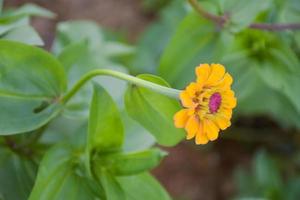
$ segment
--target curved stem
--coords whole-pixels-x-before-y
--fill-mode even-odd
[[[227,17],[223,16],[219,16],[212,14],[208,12],[206,12],[206,10],[201,6],[200,5],[197,0],[188,0],[190,4],[194,9],[196,11],[202,16],[207,19],[212,21],[222,26],[227,20]]]
[[[179,99],[179,96],[180,90],[175,89],[159,85],[152,82],[141,79],[121,72],[105,69],[97,69],[99,70],[94,70],[84,75],[73,87],[61,100],[63,104],[67,103],[70,99],[70,98],[74,96],[77,92],[85,83],[91,79],[96,76],[101,76],[101,75],[114,77],[120,79],[124,80],[131,83],[141,87],[147,88],[164,95],[174,98]]]

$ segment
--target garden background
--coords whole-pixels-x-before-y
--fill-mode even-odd
[[[128,71],[132,74],[149,73],[160,75],[176,88],[181,89],[190,78],[191,70],[200,62],[222,62],[233,75],[238,99],[238,106],[234,114],[233,126],[221,134],[221,138],[204,146],[196,146],[193,141],[184,141],[173,147],[162,147],[169,153],[152,173],[166,189],[175,200],[262,199],[300,199],[300,135],[299,131],[300,125],[300,30],[264,30],[247,28],[251,22],[300,23],[300,2],[296,0],[254,1],[253,6],[240,3],[234,7],[234,0],[229,1],[228,8],[233,7],[232,13],[236,14],[235,23],[220,37],[211,32],[212,20],[202,21],[202,16],[196,13],[190,15],[192,8],[186,1],[174,0],[30,0],[4,0],[4,10],[19,7],[28,3],[33,3],[54,12],[57,16],[53,19],[36,17],[32,18],[32,25],[40,35],[45,44],[44,49],[57,53],[68,43],[79,41],[82,34],[108,45],[96,53],[104,52],[101,58],[94,58],[92,54],[85,58],[81,58],[80,62],[93,66],[95,62],[101,66],[108,65],[115,69]],[[216,3],[221,1],[198,1],[208,12],[218,14]],[[120,95],[117,89],[126,87],[117,81],[107,87],[117,101]],[[150,142],[154,139],[144,133],[136,140],[137,144]],[[74,23],[64,22],[70,20],[81,20]],[[83,115],[79,111],[69,115]],[[98,25],[98,36],[93,35]],[[58,141],[57,137],[44,139]],[[182,70],[187,65],[191,67],[186,71]],[[55,126],[63,127],[63,123]],[[255,71],[256,67],[263,70]],[[249,55],[243,53],[252,51]],[[76,73],[72,77],[78,77]],[[105,83],[106,79],[100,81]],[[279,51],[269,51],[274,49]]]

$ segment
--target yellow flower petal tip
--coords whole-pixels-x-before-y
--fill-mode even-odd
[[[218,138],[220,130],[224,130],[231,125],[232,110],[236,107],[237,101],[234,93],[231,88],[233,80],[230,74],[226,72],[225,67],[220,64],[200,64],[195,70],[197,78],[196,81],[191,83],[181,92],[180,97],[181,103],[184,108],[176,113],[174,116],[174,123],[176,128],[184,128],[187,133],[186,139],[191,139],[195,138],[195,144],[206,144],[210,141],[214,141]]]

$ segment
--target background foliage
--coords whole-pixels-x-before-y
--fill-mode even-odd
[[[55,14],[40,7],[30,4],[11,10],[2,10],[0,14],[0,134],[5,136],[0,137],[0,199],[113,199],[171,199],[168,194],[149,172],[160,163],[166,153],[153,145],[157,143],[164,146],[174,146],[183,139],[185,133],[173,127],[172,116],[180,108],[177,101],[138,87],[127,85],[121,81],[105,77],[96,78],[81,89],[72,100],[65,105],[59,99],[68,91],[83,74],[94,69],[111,69],[136,75],[144,79],[163,85],[183,89],[188,82],[194,80],[194,67],[201,63],[223,63],[234,78],[234,90],[238,99],[238,106],[235,111],[233,126],[221,138],[236,140],[252,151],[254,155],[248,170],[241,166],[234,170],[236,189],[233,199],[299,199],[299,144],[300,93],[298,87],[300,83],[300,30],[265,30],[249,28],[250,23],[300,23],[300,3],[296,0],[241,1],[237,0],[200,0],[200,5],[209,13],[220,16],[229,15],[228,20],[223,26],[200,15],[184,1],[152,1],[144,0],[143,4],[147,12],[158,11],[158,19],[146,29],[135,45],[129,45],[119,36],[90,21],[70,21],[58,23],[54,43],[50,53],[35,47],[43,45],[43,41],[29,23],[30,16],[53,18]],[[271,122],[258,127],[257,121]]]

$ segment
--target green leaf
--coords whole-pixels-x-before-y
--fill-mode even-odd
[[[126,194],[126,200],[142,200],[140,199],[147,200],[171,200],[170,196],[168,194],[156,179],[152,177],[149,173],[143,173],[138,175],[132,176],[126,176],[118,177],[118,180]]]
[[[225,9],[224,13],[230,13],[230,18],[229,24],[226,25],[230,30],[234,32],[238,32],[250,25],[260,13],[266,10],[270,7],[272,1],[268,0],[263,0],[265,1],[257,0],[246,1],[236,0],[226,0],[228,1],[224,1],[224,5]]]
[[[233,59],[234,61],[227,65],[238,65],[235,63],[244,63],[244,68],[253,67],[256,71],[256,72],[260,77],[270,88],[275,90],[289,98],[290,102],[295,106],[298,112],[300,111],[300,94],[298,91],[298,86],[300,83],[300,63],[298,58],[294,51],[287,45],[277,36],[273,34],[265,32],[251,30],[247,30],[240,34],[235,43],[235,50],[228,54],[235,54],[235,52],[246,52],[244,58]]]
[[[31,131],[40,127],[48,122],[59,113],[62,107],[58,100],[60,98],[66,87],[66,82],[63,68],[58,61],[49,54],[38,48],[15,42],[2,40],[0,43],[0,107],[1,111],[0,116],[0,135],[7,135]]]
[[[104,189],[106,198],[106,200],[123,200],[125,199],[125,195],[123,190],[122,188],[115,177],[108,172],[107,172],[103,170],[101,173],[97,172],[98,176],[99,181],[100,179],[101,184]]]
[[[142,125],[152,134],[153,134],[159,144],[163,145],[170,146],[177,144],[184,136],[184,132],[180,129],[175,128],[173,121],[173,116],[180,108],[179,102],[173,99],[171,99],[163,95],[156,93],[144,88],[140,88],[132,84],[127,91],[125,97],[125,103],[126,109],[130,116]],[[155,83],[169,87],[167,83],[162,79],[156,76],[150,75],[139,75],[138,77]]]
[[[205,20],[195,13],[192,13],[187,16],[182,21],[164,52],[161,58],[159,68],[159,75],[165,79],[173,86],[177,88],[183,88],[194,79],[194,69],[201,63],[218,63],[223,52],[231,43],[232,35],[224,31],[220,32],[211,21]]]
[[[74,43],[71,44],[65,47],[61,53],[59,54],[58,58],[64,66],[67,73],[71,67],[78,62],[82,55],[83,55],[87,52],[88,48],[88,46],[86,40],[81,40],[81,41]]]
[[[0,148],[0,178],[1,176],[0,185],[0,199],[7,200],[5,199],[14,200],[27,199],[33,186],[35,179],[37,168],[36,164],[32,160],[18,155],[5,148]]]
[[[52,120],[47,127],[39,141],[41,143],[49,145],[53,145],[61,142],[65,142],[73,145],[80,149],[85,149],[86,145],[88,125],[88,119],[83,120],[79,118],[68,118],[63,115],[61,115]],[[73,136],[76,135],[76,137]]]
[[[280,2],[282,5],[281,4],[280,9],[278,12],[278,16],[277,14],[278,20],[279,22],[286,23],[298,23],[300,18],[300,9],[298,0],[289,0]],[[296,34],[296,32],[293,33]]]
[[[86,21],[80,20],[82,21],[75,21],[59,23],[58,27],[56,28],[58,29],[57,36],[54,46],[54,52],[58,53],[61,52],[64,47],[73,43],[78,43],[76,42],[86,40],[88,43],[91,50],[94,50],[104,43],[104,38],[102,30],[95,22],[90,21]],[[101,56],[100,54],[96,56]]]
[[[19,26],[21,27],[17,27],[11,30],[2,37],[2,39],[9,40],[17,41],[20,42],[31,45],[36,45],[40,46],[44,45],[44,43],[38,34],[32,27],[28,26]]]
[[[123,127],[119,112],[113,100],[107,92],[100,85],[95,83],[94,86],[94,92],[92,100],[90,109],[90,113],[88,133],[88,146],[89,152],[95,150],[100,153],[111,152],[115,151],[120,150],[123,143],[124,138]]]
[[[146,150],[144,151],[125,154],[122,153],[110,154],[106,156],[101,155],[97,158],[96,159],[94,165],[95,167],[99,166],[99,168],[105,168],[109,171],[114,175],[119,176],[124,176],[137,174],[152,169],[158,165],[163,157],[167,154],[166,153],[157,148]]]
[[[161,56],[173,33],[176,29],[178,25],[187,13],[187,9],[184,1],[180,0],[172,0],[168,6],[162,10],[159,14],[159,19],[148,27],[142,34],[137,43],[137,49],[136,53],[132,62],[129,66],[131,72],[135,74],[148,73],[157,73],[157,68],[159,64],[160,55]],[[149,0],[149,4],[154,1],[153,0]],[[161,2],[161,0],[158,1]]]
[[[266,59],[263,64],[259,62],[260,66],[256,66],[259,74],[266,83],[271,87],[286,95],[295,106],[300,114],[300,95],[298,86],[300,83],[300,63],[295,54],[292,50],[287,47],[277,47],[269,50],[270,58]]]
[[[97,187],[94,182],[92,182],[83,176],[80,170],[79,161],[80,152],[78,152],[70,146],[66,144],[63,144],[55,146],[48,151],[44,157],[40,165],[36,182],[28,200],[64,200],[66,199],[83,200],[81,199],[94,200],[96,197],[92,187]]]
[[[104,47],[106,49],[105,54],[109,57],[118,57],[122,56],[131,55],[134,51],[135,53],[135,48],[132,47],[128,45],[117,42],[113,42],[111,41],[106,43]]]
[[[126,111],[122,112],[122,119],[124,123],[125,129],[125,139],[123,147],[123,150],[126,152],[141,151],[149,148],[155,144],[155,138],[142,126],[134,120],[129,117],[127,113]]]
[[[254,175],[256,179],[256,183],[264,192],[264,196],[269,199],[277,199],[276,196],[280,199],[280,192],[283,185],[281,181],[280,172],[278,167],[274,161],[267,155],[265,151],[259,151],[255,157],[254,166]]]
[[[57,15],[52,12],[46,9],[41,7],[34,4],[29,4],[31,3],[27,4],[26,4],[14,12],[15,15],[19,15],[34,16],[50,18],[53,18]]]
[[[267,115],[278,121],[278,123],[284,127],[299,127],[297,120],[300,116],[299,107],[299,93],[296,86],[300,84],[299,68],[299,62],[294,52],[276,35],[260,31],[247,30],[238,34],[232,49],[224,57],[222,63],[224,63],[234,80],[233,87],[238,99],[239,105],[237,108],[238,113],[244,115]],[[262,98],[267,103],[266,105],[261,103]]]
[[[254,63],[243,56],[238,56],[235,62],[229,63],[225,62],[228,70],[233,77],[234,80],[233,85],[233,89],[235,93],[238,100],[238,106],[235,111],[237,117],[238,115],[247,116],[251,116],[266,115],[277,121],[282,127],[299,127],[298,119],[300,116],[295,107],[292,103],[285,95],[278,91],[268,86],[259,74],[256,68],[257,67]],[[265,102],[269,102],[266,105],[261,103],[262,98]],[[238,63],[237,60],[241,60]]]
[[[54,18],[56,15],[52,12],[39,6],[32,4],[28,3],[30,4],[26,4],[17,9],[10,12],[6,13],[5,14],[1,19],[6,18],[11,18],[29,16],[36,16],[41,17]]]
[[[16,20],[12,22],[8,21],[6,22],[2,22],[2,24],[0,20],[0,36],[1,36],[9,31],[19,27],[22,26],[28,26],[29,24],[29,19],[30,18],[26,17],[24,18],[23,18]]]

